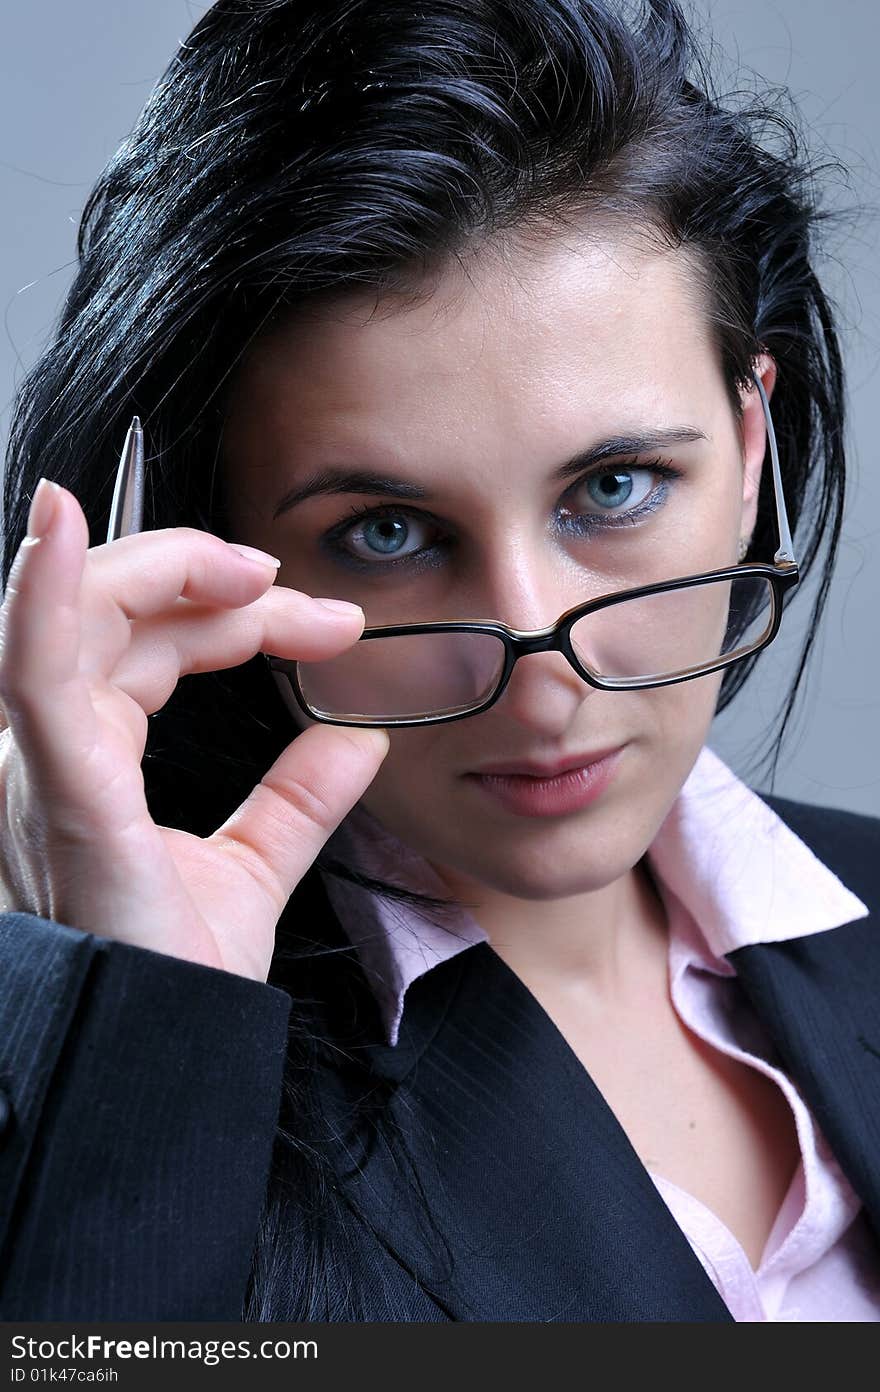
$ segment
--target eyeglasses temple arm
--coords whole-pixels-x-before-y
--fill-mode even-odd
[[[796,564],[784,495],[777,443],[767,395],[759,375],[755,373],[753,377],[759,393],[764,413],[770,450],[775,494],[778,530],[780,545],[774,556],[774,563]]]

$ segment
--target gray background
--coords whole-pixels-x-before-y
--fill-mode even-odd
[[[839,308],[851,397],[850,476],[843,542],[825,616],[780,760],[775,792],[801,800],[880,815],[880,645],[876,609],[880,580],[880,481],[874,444],[880,391],[880,290],[878,286],[878,101],[876,63],[880,27],[875,0],[738,0],[715,0],[690,6],[714,37],[721,72],[729,78],[739,63],[790,87],[811,130],[813,149],[843,160],[850,172],[848,186],[836,178],[829,190],[833,205],[865,205],[859,221],[837,233],[823,273]],[[22,372],[39,353],[73,272],[76,222],[91,184],[130,126],[171,54],[207,5],[174,0],[34,0],[26,5],[6,5],[0,49],[0,376],[0,457],[7,436],[11,397]],[[814,583],[802,585],[780,633],[732,708],[716,720],[709,741],[740,775],[766,788],[766,778],[755,774],[755,758],[792,675]]]

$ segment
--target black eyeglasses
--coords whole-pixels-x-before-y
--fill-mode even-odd
[[[632,690],[673,685],[725,668],[768,645],[779,631],[785,592],[800,581],[784,499],[776,438],[764,387],[758,375],[754,376],[765,416],[775,494],[779,541],[773,563],[749,562],[607,594],[568,609],[553,626],[533,632],[515,630],[500,622],[436,622],[366,627],[357,642],[334,658],[309,663],[265,655],[286,706],[315,720],[336,725],[394,727],[444,723],[483,713],[501,698],[517,660],[532,653],[560,651],[583,681],[600,690]]]

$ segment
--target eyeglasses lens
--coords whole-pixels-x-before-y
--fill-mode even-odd
[[[773,629],[774,591],[768,578],[746,576],[654,592],[642,597],[618,600],[577,620],[569,633],[576,660],[593,675],[620,688],[672,676],[696,675],[715,666],[720,660],[742,657],[762,646]],[[503,670],[505,654],[502,639],[486,633],[442,632],[364,638],[333,659],[297,665],[302,696],[317,716],[377,722],[463,713],[485,703],[495,690]]]

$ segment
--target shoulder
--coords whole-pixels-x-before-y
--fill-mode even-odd
[[[800,827],[807,833],[821,838],[844,839],[848,842],[854,838],[860,845],[877,847],[880,836],[880,815],[874,815],[828,805],[808,803],[756,790],[756,794],[800,835]]]
[[[808,803],[754,790],[757,794],[808,847],[860,897],[871,896],[874,902],[880,901],[880,817],[833,806]]]

